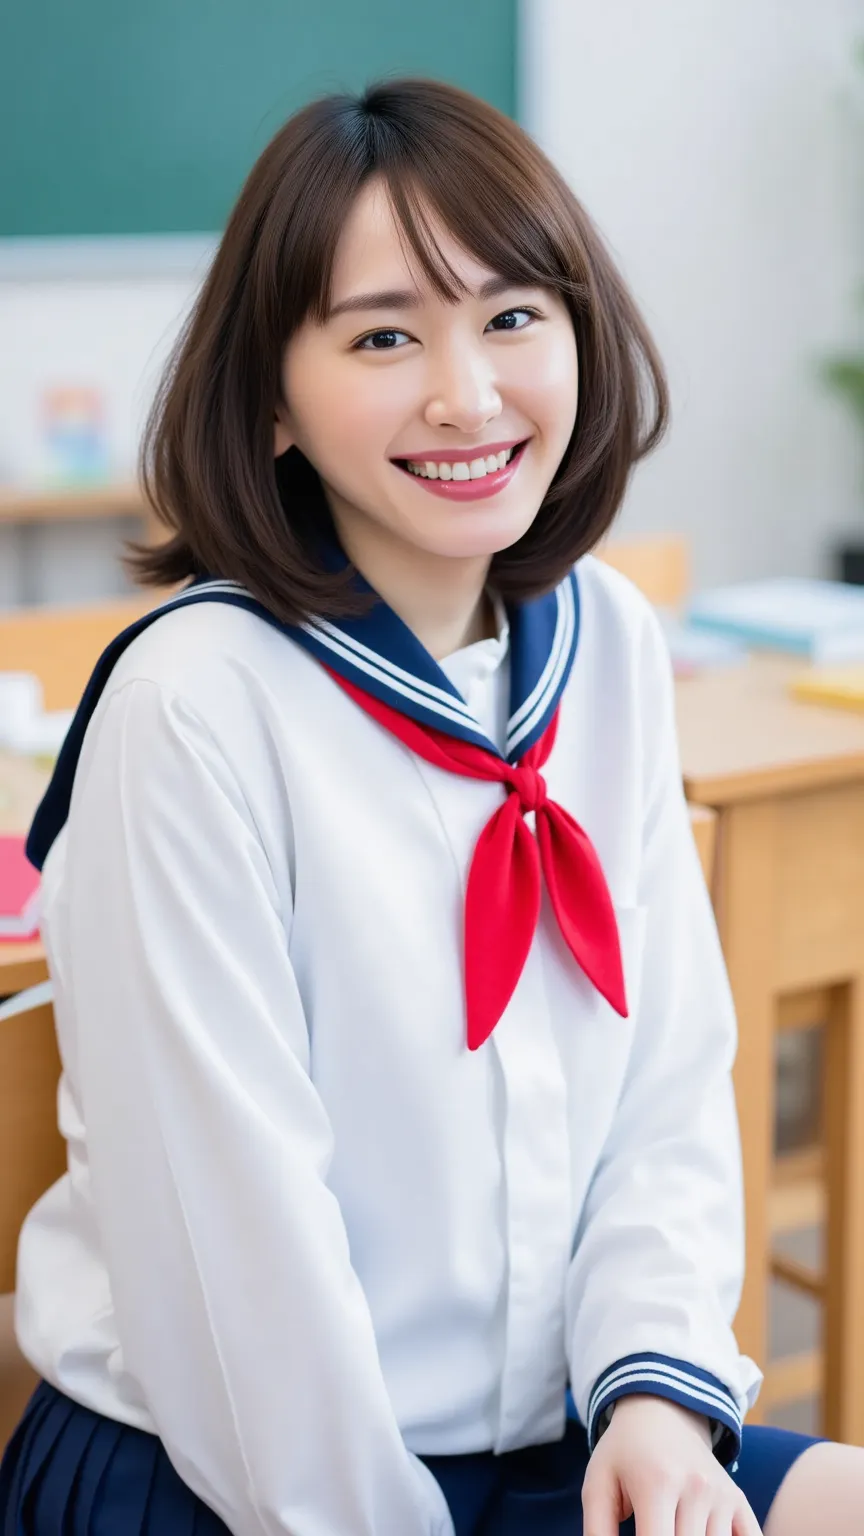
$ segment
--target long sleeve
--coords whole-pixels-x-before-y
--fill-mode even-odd
[[[341,1211],[326,1181],[333,1146],[330,1123],[310,1077],[310,1035],[289,953],[290,914],[244,790],[207,725],[181,697],[147,680],[132,680],[108,697],[79,770],[68,831],[65,894],[70,909],[67,1003],[72,1012],[73,1072],[83,1111],[93,1196],[122,1351],[118,1368],[132,1380],[180,1474],[238,1536],[445,1536],[453,1530],[443,1495],[431,1475],[403,1444],[383,1377],[366,1300],[352,1265]]]
[[[654,616],[646,613],[639,682],[643,704],[644,833],[637,898],[646,923],[641,985],[634,1000],[633,1051],[611,1132],[592,1180],[576,1239],[567,1286],[567,1330],[572,1391],[593,1447],[613,1400],[628,1393],[656,1393],[703,1413],[723,1428],[714,1441],[724,1462],[737,1455],[742,1417],[754,1400],[761,1377],[754,1364],[739,1354],[731,1326],[739,1299],[743,1270],[743,1208],[739,1137],[731,1077],[736,1041],[734,1012],[710,902],[698,862],[681,784],[671,671],[665,644]]]

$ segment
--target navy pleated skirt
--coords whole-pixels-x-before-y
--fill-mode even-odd
[[[226,1536],[226,1526],[179,1478],[158,1438],[104,1417],[76,1404],[43,1381],[36,1390],[0,1465],[0,1536]],[[583,1427],[570,1420],[562,1441],[494,1457],[491,1453],[424,1458],[441,1485],[453,1516],[457,1536],[582,1536],[581,1489],[589,1454]],[[748,1498],[761,1526],[789,1466],[814,1440],[769,1428],[747,1427],[735,1479]],[[633,1532],[632,1520],[621,1527],[622,1535]]]
[[[36,1389],[0,1464],[0,1536],[108,1536],[202,1536],[227,1536],[225,1524],[193,1494],[174,1469],[158,1438],[83,1408],[43,1381]]]

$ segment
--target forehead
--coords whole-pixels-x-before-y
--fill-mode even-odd
[[[372,181],[361,189],[348,216],[337,245],[332,275],[331,302],[335,304],[357,292],[413,287],[427,296],[433,296],[433,291],[395,217],[386,188],[380,181]],[[491,270],[464,248],[430,210],[428,222],[436,243],[447,265],[469,289],[475,289],[492,274]]]

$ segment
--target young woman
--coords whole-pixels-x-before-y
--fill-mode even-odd
[[[553,168],[519,129],[483,104],[445,85],[410,80],[316,103],[289,121],[252,169],[157,405],[147,444],[148,489],[172,536],[136,560],[143,579],[182,591],[115,641],[97,666],[30,835],[30,857],[44,869],[44,924],[64,1067],[59,1107],[70,1169],[29,1215],[19,1248],[18,1335],[43,1379],[8,1450],[0,1479],[4,1535],[209,1536],[610,1536],[633,1515],[639,1536],[852,1535],[864,1500],[864,1453],[741,1424],[760,1380],[731,1334],[742,1268],[740,1169],[731,1084],[735,1021],[681,793],[668,659],[648,605],[589,553],[611,524],[633,465],[659,437],[667,409],[661,370],[640,319],[587,217]]]

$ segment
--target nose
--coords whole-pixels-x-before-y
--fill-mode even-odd
[[[433,370],[424,418],[430,427],[450,426],[465,434],[476,433],[502,413],[502,402],[490,361],[469,345],[462,345],[451,349],[433,361]]]

